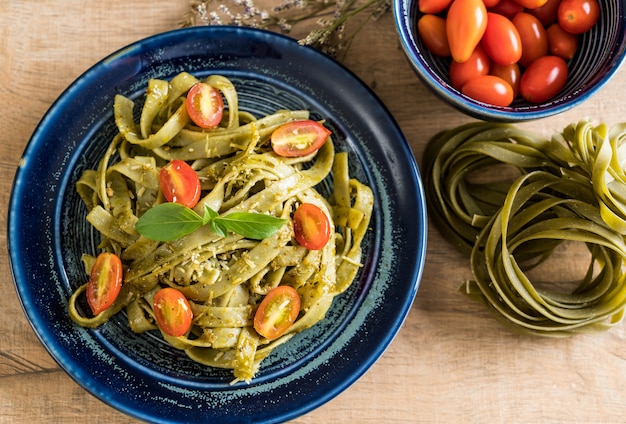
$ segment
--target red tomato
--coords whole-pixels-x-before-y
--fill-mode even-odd
[[[153,303],[153,309],[156,321],[160,329],[166,334],[173,337],[178,337],[187,333],[191,326],[193,317],[193,313],[187,300],[183,294],[175,288],[169,287],[158,290],[154,296]]]
[[[441,12],[448,8],[452,0],[419,0],[418,4],[420,12],[427,14],[436,14]]]
[[[544,6],[546,4],[547,0],[514,0],[523,7],[527,9],[533,9]]]
[[[531,63],[538,58],[546,55],[548,51],[548,42],[545,28],[541,23],[538,18],[528,13],[518,13],[512,21],[518,31],[521,40],[522,52],[519,63],[523,67],[527,67]]]
[[[492,63],[488,74],[499,77],[506,81],[512,87],[514,96],[515,97],[519,94],[519,87],[521,75],[521,72],[518,64],[502,65]]]
[[[196,83],[189,90],[186,100],[186,105],[187,111],[190,117],[195,124],[202,128],[214,128],[219,124],[222,118],[224,109],[223,99],[218,89],[206,83]]]
[[[197,175],[190,165],[181,160],[175,159],[168,164],[161,168],[159,176],[160,186],[164,196],[168,202],[178,203],[191,208],[196,205],[199,200],[201,192],[201,187],[199,179]]]
[[[484,3],[487,8],[490,8],[495,6],[501,1],[499,0],[483,0]]]
[[[418,32],[428,50],[437,56],[446,57],[450,56],[450,49],[447,38],[445,19],[436,15],[426,14],[421,17],[418,21]]]
[[[562,0],[559,6],[558,13],[558,22],[565,31],[575,34],[583,33],[589,30],[594,26],[598,19],[600,14],[600,8],[597,0]]]
[[[452,86],[458,90],[460,90],[467,81],[479,76],[489,74],[490,59],[479,44],[467,61],[461,63],[454,61],[451,62],[449,72]]]
[[[504,16],[489,11],[486,30],[481,41],[481,45],[491,60],[499,64],[505,65],[518,62],[522,54],[522,48],[520,36],[516,28],[510,20]]]
[[[497,106],[505,107],[512,103],[514,96],[512,87],[503,79],[492,75],[485,75],[473,79],[467,82],[462,89],[462,93],[469,97],[481,102]]]
[[[496,5],[489,8],[489,12],[497,13],[511,19],[518,13],[522,12],[524,10],[522,6],[514,0],[500,0]]]
[[[468,60],[474,50],[479,43],[485,32],[487,24],[487,13],[486,8],[482,0],[454,0],[448,10],[446,21],[446,30],[452,57],[456,62],[463,62]]]
[[[527,10],[527,12],[538,18],[541,23],[546,27],[551,24],[557,21],[558,12],[558,8],[561,0],[548,0],[543,6],[536,8]]]
[[[314,152],[321,148],[331,134],[331,131],[318,122],[310,120],[302,120],[288,123],[281,126],[274,131],[271,136],[271,142],[274,152],[279,155],[285,157],[296,157],[305,156]]]
[[[264,298],[260,304],[254,316],[254,328],[261,336],[271,340],[281,336],[296,320],[298,316],[300,308],[300,298],[296,290],[290,286],[277,286],[271,290]]]
[[[542,103],[554,97],[564,86],[566,82],[568,74],[568,70],[566,62],[562,58],[555,56],[549,55],[538,59],[529,66],[522,75],[520,83],[520,92],[523,98],[532,103]]]
[[[123,272],[122,264],[120,258],[114,254],[109,252],[105,252],[98,255],[90,273],[90,278],[86,290],[87,300],[94,316],[102,312],[112,305],[118,296],[121,289]]]
[[[547,28],[546,32],[547,34],[549,50],[550,54],[561,57],[566,60],[572,59],[578,48],[578,34],[573,34],[563,30],[558,23],[554,23]]]
[[[294,234],[298,243],[308,249],[313,250],[318,250],[323,248],[329,240],[331,232],[330,223],[328,218],[324,212],[320,208],[313,204],[307,203],[303,203],[295,211],[293,217]]]

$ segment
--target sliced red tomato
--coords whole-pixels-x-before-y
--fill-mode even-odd
[[[575,34],[581,34],[591,29],[595,24],[599,18],[600,14],[600,7],[597,0],[562,0],[559,6],[558,13],[558,22],[565,31]]]
[[[254,328],[261,336],[271,340],[283,335],[287,330],[297,319],[300,309],[300,298],[296,290],[290,286],[278,286],[269,291],[260,304],[254,316]]]
[[[490,60],[489,58],[480,45],[478,45],[468,59],[462,63],[452,60],[449,69],[450,78],[452,86],[458,90],[460,90],[467,81],[479,76],[488,74],[490,67]]]
[[[88,303],[94,315],[101,313],[112,305],[118,296],[122,286],[123,269],[120,258],[116,255],[109,252],[105,252],[98,255],[90,273],[90,278],[87,286],[86,293]]]
[[[554,97],[564,86],[567,80],[568,74],[567,64],[562,58],[557,56],[548,55],[534,61],[523,73],[520,82],[520,94],[528,101],[534,103],[542,103]]]
[[[330,223],[326,214],[316,205],[309,203],[302,203],[296,210],[293,216],[294,234],[298,243],[304,247],[311,250],[318,250],[323,248],[329,240],[331,232]]]
[[[199,179],[192,167],[184,161],[176,159],[161,168],[159,176],[160,186],[165,198],[169,202],[179,203],[190,208],[196,205],[199,200],[201,192],[201,187]]]
[[[157,323],[160,329],[166,334],[173,337],[178,337],[184,335],[190,329],[193,317],[193,313],[185,296],[178,290],[171,287],[167,287],[156,292],[153,301],[153,309]]]
[[[491,75],[484,75],[468,81],[463,87],[461,91],[465,95],[481,102],[497,106],[507,106],[513,101],[514,97],[513,89],[504,79]]]
[[[578,39],[579,35],[570,33],[562,29],[558,23],[554,23],[548,27],[546,31],[548,41],[549,51],[551,54],[561,57],[566,60],[572,59],[577,51],[579,42]]]
[[[456,62],[465,62],[471,55],[483,36],[487,25],[487,11],[483,0],[454,0],[449,7],[446,19],[446,31],[452,57]]]
[[[271,142],[274,152],[279,155],[285,157],[296,157],[305,156],[314,152],[321,148],[331,134],[331,131],[318,122],[311,120],[302,120],[288,123],[281,126],[274,131],[271,136]]]
[[[511,20],[504,16],[490,11],[487,15],[487,24],[485,32],[481,40],[481,45],[491,60],[502,65],[506,65],[518,62],[522,54],[522,46],[519,33]]]
[[[186,105],[187,111],[192,121],[198,126],[206,129],[216,127],[221,121],[224,109],[224,104],[222,96],[218,89],[206,83],[201,82],[193,85],[188,92],[186,100]]]
[[[418,21],[418,32],[428,50],[437,56],[446,57],[450,56],[450,49],[447,38],[445,19],[439,16],[431,14],[424,14]]]

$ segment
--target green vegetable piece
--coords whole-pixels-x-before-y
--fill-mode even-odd
[[[204,225],[209,224],[212,231],[218,235],[224,237],[231,231],[250,239],[261,240],[274,234],[286,223],[285,219],[263,214],[247,212],[237,212],[222,216],[205,204],[205,212],[203,217],[191,209],[177,203],[167,202],[153,207],[140,217],[135,226],[138,233],[147,238],[159,241],[171,241],[191,233]]]

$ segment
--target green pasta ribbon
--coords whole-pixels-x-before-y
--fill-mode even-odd
[[[493,123],[472,123],[439,133],[428,144],[424,158],[426,196],[432,221],[446,238],[459,250],[469,256],[473,279],[464,282],[460,288],[463,293],[484,303],[503,323],[517,331],[544,336],[560,337],[609,329],[623,319],[626,302],[626,275],[623,270],[626,253],[626,179],[624,173],[623,141],[626,134],[626,125],[620,123],[609,130],[604,124],[594,127],[588,120],[571,125],[547,139],[509,124]],[[529,277],[528,272],[549,258],[562,241],[583,242],[591,255],[587,271],[569,294],[550,289]]]

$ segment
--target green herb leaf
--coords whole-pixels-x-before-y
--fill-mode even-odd
[[[135,225],[137,232],[144,237],[159,241],[172,241],[192,232],[204,225],[209,224],[212,231],[222,237],[227,237],[229,230],[250,239],[261,240],[273,235],[282,227],[286,220],[263,214],[244,212],[237,212],[221,217],[216,211],[205,205],[203,218],[193,210],[177,203],[169,202],[157,205],[145,212],[139,219]]]
[[[169,241],[174,240],[192,232],[199,228],[203,225],[203,218],[191,209],[177,203],[167,202],[155,206],[146,211],[139,219],[135,225],[137,232],[144,237],[159,241]]]
[[[229,230],[248,238],[257,240],[261,240],[275,234],[284,224],[286,220],[269,215],[256,213],[240,212],[236,212],[220,217],[214,218],[213,221],[222,225]]]

